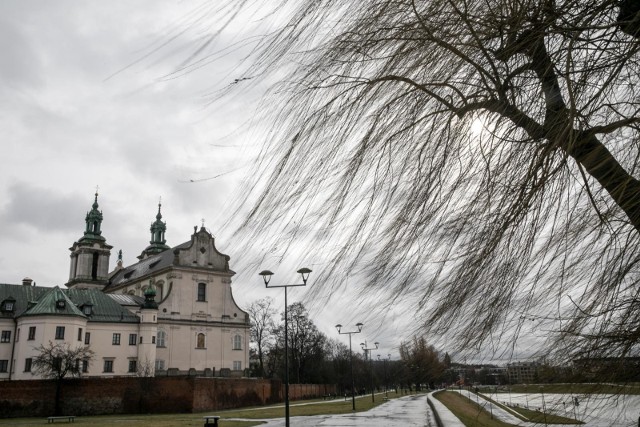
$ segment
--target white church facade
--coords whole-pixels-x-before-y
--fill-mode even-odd
[[[235,273],[229,267],[230,257],[217,251],[214,237],[203,227],[195,228],[189,240],[173,248],[165,244],[166,225],[163,221],[159,204],[156,219],[151,226],[151,240],[134,265],[124,266],[120,254],[114,269],[110,271],[109,264],[112,246],[107,244],[101,229],[103,214],[98,208],[97,193],[91,211],[87,213],[85,234],[71,246],[70,276],[65,289],[35,286],[30,279],[24,279],[22,284],[0,284],[0,379],[38,379],[33,363],[40,345],[63,344],[71,347],[87,345],[95,353],[91,360],[80,360],[82,375],[91,377],[169,375],[240,376],[249,366],[249,316],[234,302],[230,280]]]

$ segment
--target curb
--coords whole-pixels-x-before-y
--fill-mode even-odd
[[[427,397],[427,401],[433,412],[435,416],[437,423],[439,427],[465,427],[465,425],[443,404],[432,395],[438,391],[434,392],[428,393]]]

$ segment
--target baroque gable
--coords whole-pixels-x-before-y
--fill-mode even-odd
[[[198,232],[196,226],[190,241],[175,248],[173,252],[175,261],[174,264],[185,267],[198,267],[221,272],[233,273],[229,268],[229,256],[221,253],[216,249],[214,237],[202,226]]]

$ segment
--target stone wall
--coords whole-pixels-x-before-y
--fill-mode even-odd
[[[246,378],[163,377],[140,378],[125,377],[102,379],[97,378],[83,379],[69,379],[64,381],[61,392],[62,413],[79,416],[90,415],[136,413],[185,413],[228,409],[282,402],[284,398],[284,386],[280,381]],[[5,381],[0,383],[0,418],[49,416],[54,413],[55,399],[55,382],[51,380],[29,380],[27,381]],[[290,400],[323,396],[329,394],[335,393],[335,385],[317,385],[291,384],[290,389]]]

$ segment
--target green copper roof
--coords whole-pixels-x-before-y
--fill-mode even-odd
[[[102,212],[98,210],[99,206],[97,200],[98,194],[96,191],[94,202],[91,211],[88,212],[85,219],[86,223],[86,228],[83,236],[80,240],[94,240],[103,241],[106,239],[101,236],[101,231],[100,229],[103,218]]]
[[[47,315],[72,316],[85,317],[83,314],[59,287],[56,286],[42,296],[33,307],[27,309],[23,316]]]
[[[0,284],[0,302],[1,302],[10,298],[15,299],[15,309],[11,312],[0,312],[0,317],[7,317],[11,318],[16,317],[25,311],[29,305],[29,302],[34,302],[40,299],[39,298],[52,288],[37,286],[27,286],[11,284]]]
[[[16,300],[14,311],[8,313],[0,312],[0,318],[5,317],[15,318],[25,316],[53,315],[62,316],[77,316],[86,317],[82,312],[82,306],[91,305],[91,315],[87,317],[90,322],[139,323],[139,318],[117,302],[115,296],[107,295],[97,289],[66,289],[17,285],[13,284],[0,284],[0,302],[9,298]],[[64,301],[64,307],[57,307],[57,301]],[[139,297],[135,297],[138,305],[144,301]]]
[[[150,244],[144,251],[147,255],[151,255],[160,253],[170,248],[166,243],[165,235],[166,229],[166,222],[162,222],[161,206],[161,202],[158,205],[158,211],[156,217],[156,221],[152,223],[150,228],[151,236]]]

